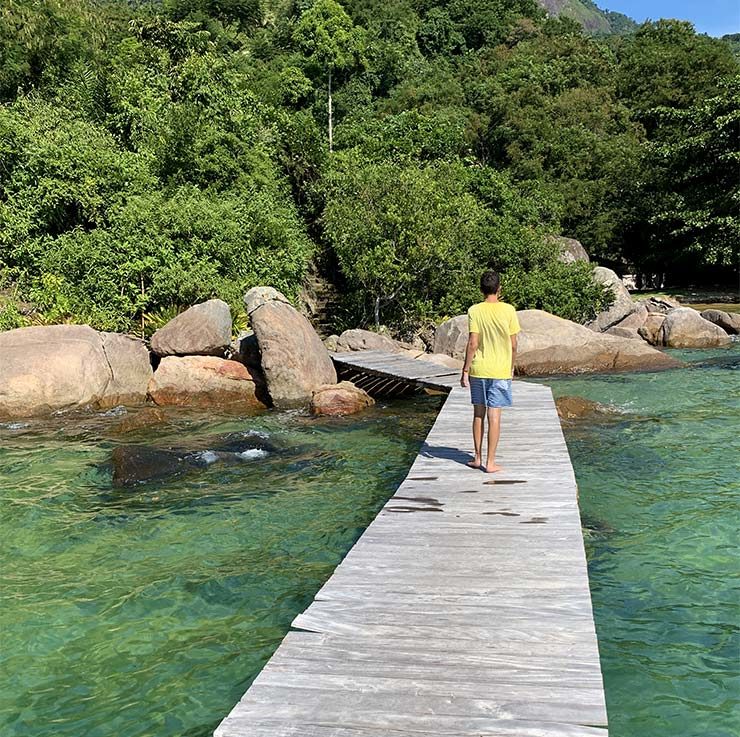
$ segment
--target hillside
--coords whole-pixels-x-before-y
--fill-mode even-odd
[[[540,4],[550,15],[567,17],[577,21],[592,35],[624,34],[634,30],[637,26],[634,20],[623,14],[607,10],[603,10],[590,0],[537,0]]]
[[[668,274],[672,284],[736,282],[737,184],[736,111],[740,102],[738,67],[728,43],[695,32],[689,23],[662,19],[616,39],[601,35],[592,5],[561,6],[594,14],[588,35],[573,20],[548,19],[533,0],[249,0],[6,0],[0,15],[0,304],[0,330],[34,323],[81,322],[102,330],[150,333],[184,307],[216,296],[243,314],[242,294],[252,286],[269,284],[296,300],[306,279],[317,271],[339,290],[335,327],[384,325],[406,339],[475,302],[480,269],[489,264],[506,274],[506,298],[522,309],[543,309],[578,322],[592,318],[604,296],[585,262],[564,265],[553,233],[581,240],[592,259],[635,273]]]

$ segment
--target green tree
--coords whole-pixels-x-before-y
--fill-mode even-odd
[[[553,199],[559,202],[562,225],[565,232],[584,242],[592,254],[608,258],[623,229],[626,215],[624,193],[630,190],[637,175],[641,130],[631,119],[628,109],[617,100],[614,82],[615,62],[608,50],[583,35],[581,30],[571,21],[548,21],[541,30],[530,34],[512,47],[480,60],[485,74],[481,79],[480,66],[471,68],[468,84],[469,96],[475,96],[488,121],[487,128],[480,138],[479,151],[482,158],[494,165],[507,168],[519,181],[545,185]]]
[[[546,307],[572,318],[583,318],[600,301],[601,293],[581,266],[571,268],[557,263],[556,254],[537,225],[548,207],[517,190],[504,175],[467,168],[458,162],[424,164],[363,163],[355,152],[341,152],[333,161],[323,223],[327,239],[336,253],[354,316],[360,316],[363,324],[385,324],[406,332],[420,320],[430,321],[461,312],[478,297],[476,285],[481,269],[491,265],[505,272],[507,280],[507,296],[521,307]],[[551,278],[556,286],[534,286],[541,279]]]
[[[354,26],[350,17],[336,0],[318,0],[302,14],[295,28],[293,39],[306,55],[310,66],[326,77],[328,86],[328,129],[329,151],[333,151],[333,120],[332,75],[355,66],[359,63],[364,43],[364,35],[361,29]]]
[[[672,272],[682,279],[694,280],[704,270],[733,282],[737,280],[740,237],[740,75],[724,84],[718,95],[696,103],[688,109],[660,108],[653,112],[658,123],[672,131],[670,140],[650,143],[646,148],[645,164],[646,178],[637,198],[641,207],[636,224],[629,256],[644,271]]]
[[[736,74],[738,68],[729,47],[721,41],[696,32],[690,23],[676,20],[661,20],[642,24],[635,34],[621,38],[616,46],[619,61],[616,78],[619,97],[625,101],[638,119],[646,125],[650,134],[658,123],[651,120],[650,110],[659,107],[687,108],[700,100],[717,92],[723,80]]]

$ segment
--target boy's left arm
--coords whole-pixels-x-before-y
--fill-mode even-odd
[[[517,338],[517,334],[510,335],[512,349],[511,368],[511,375],[513,379],[518,343]]]

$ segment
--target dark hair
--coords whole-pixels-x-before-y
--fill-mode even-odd
[[[500,285],[500,276],[495,270],[487,270],[482,275],[480,281],[480,288],[483,294],[486,296],[497,293]]]

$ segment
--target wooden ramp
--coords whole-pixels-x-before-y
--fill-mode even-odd
[[[422,389],[431,389],[447,391],[453,386],[459,383],[460,371],[423,360],[416,360],[403,355],[376,351],[362,351],[360,352],[336,353],[331,354],[335,364],[339,378],[350,380],[373,396],[400,396]]]
[[[576,482],[549,388],[515,381],[513,409],[505,410],[499,460],[506,470],[493,476],[465,467],[470,446],[470,404],[467,390],[453,387],[404,482],[330,577],[238,704],[214,732],[219,737],[606,737],[607,717],[577,500]],[[371,369],[369,353],[352,357]]]

